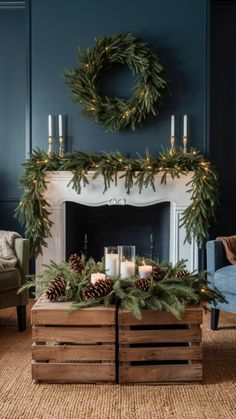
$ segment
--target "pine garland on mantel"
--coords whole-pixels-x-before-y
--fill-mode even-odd
[[[112,182],[116,184],[119,178],[124,178],[126,191],[128,194],[133,186],[138,186],[140,194],[144,188],[151,187],[155,190],[155,175],[161,174],[161,184],[166,184],[169,175],[173,179],[178,178],[183,175],[193,171],[193,177],[186,185],[191,196],[191,203],[183,213],[182,222],[186,229],[186,240],[190,242],[193,236],[201,248],[207,237],[211,218],[215,216],[215,211],[219,196],[218,179],[216,171],[210,162],[196,150],[192,149],[186,154],[182,150],[171,153],[169,149],[163,151],[157,156],[153,156],[147,150],[144,157],[138,155],[136,159],[129,158],[118,151],[111,153],[103,153],[99,154],[76,151],[72,153],[68,153],[61,157],[55,152],[50,157],[42,150],[36,149],[24,164],[25,170],[20,182],[24,191],[19,205],[16,211],[16,215],[25,227],[25,235],[31,240],[31,252],[36,255],[42,252],[42,246],[46,246],[46,240],[50,235],[52,224],[50,217],[50,204],[45,200],[44,193],[47,186],[46,181],[46,172],[51,171],[70,171],[74,174],[69,184],[80,194],[82,188],[89,184],[88,172],[93,170],[93,180],[102,174],[104,181],[104,192],[108,190]]]

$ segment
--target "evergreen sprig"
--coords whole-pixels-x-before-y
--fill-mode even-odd
[[[185,261],[181,261],[173,266],[169,262],[162,265],[166,267],[166,273],[161,281],[156,281],[154,276],[149,276],[149,288],[145,292],[135,287],[135,281],[139,278],[135,275],[129,278],[121,278],[119,277],[111,279],[113,287],[109,294],[101,298],[97,299],[83,300],[83,291],[90,281],[91,274],[99,271],[105,273],[104,265],[103,261],[95,262],[91,257],[86,263],[82,272],[78,273],[72,270],[67,262],[62,262],[58,264],[53,262],[46,266],[43,272],[36,277],[33,282],[31,277],[25,285],[20,289],[20,292],[37,284],[41,293],[47,290],[50,284],[58,275],[62,275],[66,282],[66,294],[64,298],[69,301],[72,301],[71,310],[75,310],[101,303],[107,305],[118,303],[121,308],[131,311],[136,317],[140,319],[142,315],[142,310],[146,309],[150,309],[158,311],[165,310],[169,312],[179,320],[186,306],[193,303],[202,304],[209,303],[215,301],[226,302],[224,296],[216,289],[209,288],[207,282],[207,277],[206,272],[190,273],[183,277],[178,277],[178,272],[182,271],[185,267]],[[145,264],[149,263],[154,267],[160,265],[154,261],[149,259],[143,259]],[[136,263],[139,264],[139,258]]]
[[[81,114],[95,122],[99,123],[105,127],[107,131],[114,132],[129,126],[134,130],[138,126],[142,125],[152,117],[158,115],[160,107],[162,106],[167,89],[167,82],[164,72],[164,66],[151,48],[144,42],[139,40],[130,33],[120,33],[109,37],[103,36],[95,39],[95,47],[90,49],[78,49],[78,67],[64,71],[64,78],[71,91],[74,102],[82,104],[82,109]],[[137,79],[136,84],[133,89],[133,96],[129,99],[102,97],[100,91],[100,87],[101,75],[115,64],[124,64],[126,63]]]
[[[216,171],[210,162],[203,157],[197,150],[191,149],[188,153],[184,153],[180,150],[172,153],[167,149],[155,157],[147,151],[145,157],[139,156],[135,159],[131,159],[117,151],[112,153],[103,153],[99,154],[77,151],[73,153],[67,153],[64,157],[60,157],[54,152],[49,158],[44,151],[37,149],[24,164],[25,170],[20,182],[24,192],[16,212],[19,220],[25,227],[25,234],[30,240],[32,254],[39,254],[42,250],[42,246],[46,246],[46,240],[51,234],[52,222],[50,218],[50,204],[45,200],[44,193],[47,186],[46,179],[46,172],[65,170],[71,171],[73,175],[70,183],[77,193],[81,193],[81,188],[85,188],[89,184],[90,180],[102,175],[104,182],[104,192],[108,190],[112,184],[117,184],[118,179],[124,179],[127,194],[134,186],[138,187],[140,194],[144,188],[152,187],[154,191],[158,185],[156,180],[159,174],[161,184],[166,184],[169,179],[174,179],[192,172],[192,178],[188,184],[188,191],[190,195],[190,204],[183,213],[182,222],[186,229],[186,240],[190,241],[194,236],[200,248],[204,243],[208,233],[211,219],[215,217],[215,212],[219,197],[218,178]]]

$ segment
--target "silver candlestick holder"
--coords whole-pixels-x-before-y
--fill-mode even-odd
[[[186,153],[187,153],[187,144],[188,140],[187,136],[183,136],[183,152]]]
[[[50,156],[52,155],[53,138],[53,136],[48,136],[48,148],[47,155]]]
[[[170,152],[172,155],[175,151],[175,136],[171,136],[170,141],[171,146],[170,151]]]
[[[64,138],[63,136],[59,136],[59,156],[62,157],[64,156]]]

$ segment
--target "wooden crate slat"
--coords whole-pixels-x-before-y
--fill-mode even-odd
[[[172,330],[174,329],[158,330],[123,330],[120,327],[119,334],[119,340],[120,344],[126,344],[149,343],[182,342],[200,342],[201,338],[201,330],[200,325],[198,329],[180,329]]]
[[[169,313],[165,311],[143,310],[142,312],[142,316],[141,325],[160,325],[167,324],[165,325],[178,324],[201,324],[203,320],[203,310],[197,306],[189,306],[185,311],[181,319],[177,320],[174,316]],[[119,310],[118,315],[118,322],[119,326],[134,326],[140,324],[140,320],[136,319],[136,318],[133,314],[126,310]]]
[[[43,295],[33,307],[31,312],[32,328],[32,338],[33,342],[32,349],[32,375],[34,380],[38,382],[65,383],[114,383],[116,379],[115,352],[115,343],[116,335],[115,331],[116,317],[116,306],[107,307],[100,305],[69,312],[70,302],[50,302]]]
[[[202,381],[202,333],[201,326],[203,314],[203,310],[198,306],[187,307],[184,313],[181,320],[175,319],[171,314],[164,311],[156,312],[151,310],[143,311],[141,320],[136,319],[131,313],[125,310],[119,310],[118,314],[119,336],[119,383],[178,383]]]
[[[115,345],[108,345],[104,344],[100,345],[63,345],[61,346],[59,345],[53,346],[37,345],[33,344],[32,347],[32,358],[37,361],[44,361],[51,360],[62,361],[71,360],[78,361],[113,361],[114,363],[115,357]]]
[[[60,342],[83,343],[97,343],[104,342],[108,343],[111,342],[115,343],[115,331],[114,327],[101,328],[97,327],[65,327],[67,326],[57,327],[33,326],[32,331],[32,339],[37,342],[44,342],[42,341],[51,342]]]
[[[32,366],[32,378],[39,381],[55,382],[60,383],[95,383],[99,381],[110,382],[115,382],[115,370],[114,365],[105,363],[97,364],[94,363],[90,364],[81,364],[75,363],[71,364],[65,363],[42,363],[33,361]]]
[[[123,348],[121,345],[119,352],[119,360],[125,362],[130,361],[128,362],[135,361],[151,361],[158,360],[162,361],[173,360],[202,360],[202,346],[188,347],[163,347],[159,348],[157,347],[153,347]]]
[[[81,326],[90,324],[93,325],[115,325],[116,321],[116,307],[114,306],[106,307],[102,305],[98,305],[80,310],[76,310],[70,311],[71,302],[63,302],[57,303],[48,301],[43,295],[34,305],[31,311],[31,323],[33,324],[46,325],[50,322],[51,325],[81,325]]]
[[[202,381],[202,366],[199,362],[199,364],[188,365],[179,364],[181,365],[162,365],[128,366],[120,366],[119,379],[120,383],[142,383],[165,382],[185,382]]]

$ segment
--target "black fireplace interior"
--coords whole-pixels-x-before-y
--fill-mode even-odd
[[[92,257],[96,260],[100,260],[104,253],[104,246],[131,245],[136,245],[136,255],[153,259],[157,261],[169,261],[170,215],[170,203],[166,202],[144,207],[136,207],[127,205],[123,206],[111,206],[91,207],[71,202],[66,202],[66,259],[73,253],[83,253],[88,257]]]

